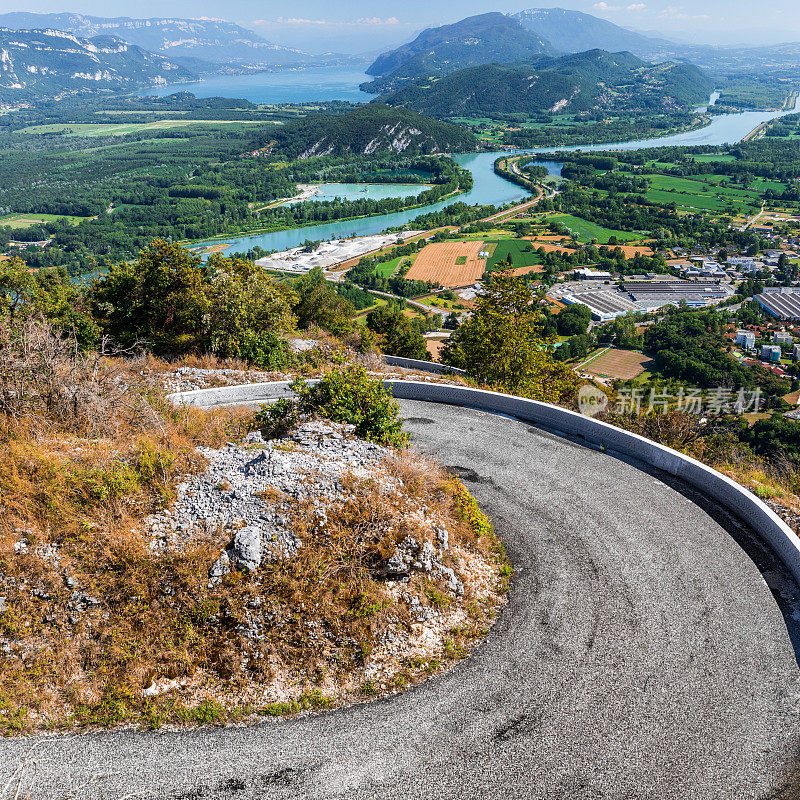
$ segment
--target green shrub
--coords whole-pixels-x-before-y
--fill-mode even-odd
[[[286,340],[281,338],[273,331],[263,330],[259,331],[247,331],[242,337],[240,345],[240,357],[246,361],[260,369],[271,371],[279,371],[287,369],[292,365],[293,360],[291,351]]]
[[[392,398],[380,379],[370,377],[362,366],[351,365],[332,369],[318,383],[311,385],[299,378],[291,384],[296,396],[294,400],[281,399],[271,406],[263,406],[257,419],[266,436],[274,436],[288,429],[298,421],[316,416],[323,417],[335,422],[355,425],[357,436],[378,444],[401,447],[406,444],[407,436],[402,430],[402,421],[399,416],[399,405]]]

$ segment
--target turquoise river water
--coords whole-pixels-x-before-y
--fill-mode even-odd
[[[256,245],[271,251],[279,251],[298,246],[307,240],[321,240],[378,234],[387,228],[406,225],[422,214],[442,209],[456,200],[470,204],[486,204],[499,205],[522,199],[529,194],[526,190],[496,175],[493,170],[494,161],[506,152],[487,152],[454,156],[457,163],[473,172],[474,185],[470,191],[453,198],[420,208],[354,220],[322,224],[284,231],[219,239],[214,241],[227,243],[226,253],[243,252]],[[577,148],[542,148],[518,153],[550,153],[567,149],[590,151],[629,150],[671,145],[718,145],[738,142],[761,123],[797,111],[797,106],[789,112],[747,112],[715,116],[709,125],[699,129],[670,136],[634,141],[584,146]],[[229,76],[215,80],[212,94],[241,97],[258,102],[275,87],[286,83],[287,72],[252,76]],[[300,80],[300,88],[284,86],[288,98],[293,95],[295,103],[308,90],[314,78],[312,71],[292,73],[292,79]],[[398,196],[381,194],[387,187],[370,187],[367,194],[362,195],[358,184],[339,185],[338,196]],[[243,77],[252,81],[250,97],[242,92]],[[558,174],[561,165],[543,160],[543,164],[554,174]],[[347,80],[345,72],[338,72],[337,77],[328,79],[329,84]],[[336,187],[325,189],[325,199],[337,195]],[[197,87],[203,83],[184,87],[198,94]],[[415,194],[423,189],[415,185],[408,194]],[[319,97],[319,85],[314,99],[335,99],[331,97]],[[257,82],[257,77],[269,84],[267,88]],[[404,187],[398,194],[402,196],[407,192]]]

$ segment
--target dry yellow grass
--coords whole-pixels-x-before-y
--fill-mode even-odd
[[[153,361],[84,361],[57,350],[45,367],[32,365],[25,384],[30,403],[0,410],[0,492],[4,506],[0,524],[0,643],[9,646],[0,661],[0,734],[136,723],[147,726],[212,723],[331,706],[397,690],[445,667],[485,630],[500,599],[503,561],[495,538],[464,488],[435,465],[402,451],[382,466],[387,480],[343,478],[341,491],[328,508],[324,526],[311,502],[271,493],[263,503],[279,503],[303,544],[296,557],[267,563],[251,575],[234,570],[218,584],[209,583],[208,569],[230,539],[230,530],[196,531],[182,548],[153,549],[144,518],[170,504],[182,477],[205,468],[196,446],[221,447],[254,427],[252,410],[173,408],[143,374],[167,365]],[[419,661],[387,658],[379,682],[363,689],[365,663],[390,624],[414,641],[414,622],[395,585],[380,579],[375,567],[407,536],[435,544],[434,515],[450,532],[450,550],[440,557],[464,579],[464,598],[450,597],[436,575],[413,574],[406,589],[444,612],[434,646],[419,647]],[[47,379],[57,389],[62,376],[85,387],[77,405],[54,403],[32,391]],[[0,346],[0,378],[9,374],[9,353]],[[77,593],[94,599],[84,607],[75,607]],[[255,639],[245,634],[248,624],[264,632]],[[147,697],[142,691],[154,685],[159,693]]]
[[[623,350],[613,348],[581,367],[582,371],[599,376],[611,378],[629,380],[634,378],[645,371],[647,364],[651,361],[649,357],[635,351]]]

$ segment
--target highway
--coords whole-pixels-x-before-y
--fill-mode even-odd
[[[509,601],[484,643],[452,670],[396,697],[320,715],[253,726],[154,732],[127,731],[0,741],[0,776],[6,776],[33,744],[30,796],[39,800],[114,798],[181,798],[329,798],[399,800],[466,798],[545,800],[797,800],[800,696],[798,665],[786,623],[796,638],[800,615],[797,589],[774,558],[728,515],[682,486],[622,460],[509,418],[451,406],[401,401],[414,447],[437,456],[466,482],[505,539],[516,570]]]

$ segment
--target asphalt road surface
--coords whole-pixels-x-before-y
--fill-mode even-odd
[[[516,571],[509,602],[484,644],[451,671],[393,698],[311,717],[247,727],[161,732],[123,732],[0,741],[0,777],[30,750],[31,798],[84,800],[90,798],[330,798],[400,800],[463,798],[546,800],[733,800],[800,797],[796,772],[800,747],[800,680],[792,641],[799,621],[796,588],[757,542],[719,509],[655,474],[514,420],[477,411],[425,403],[402,402],[415,447],[434,454],[461,475],[506,540]]]

